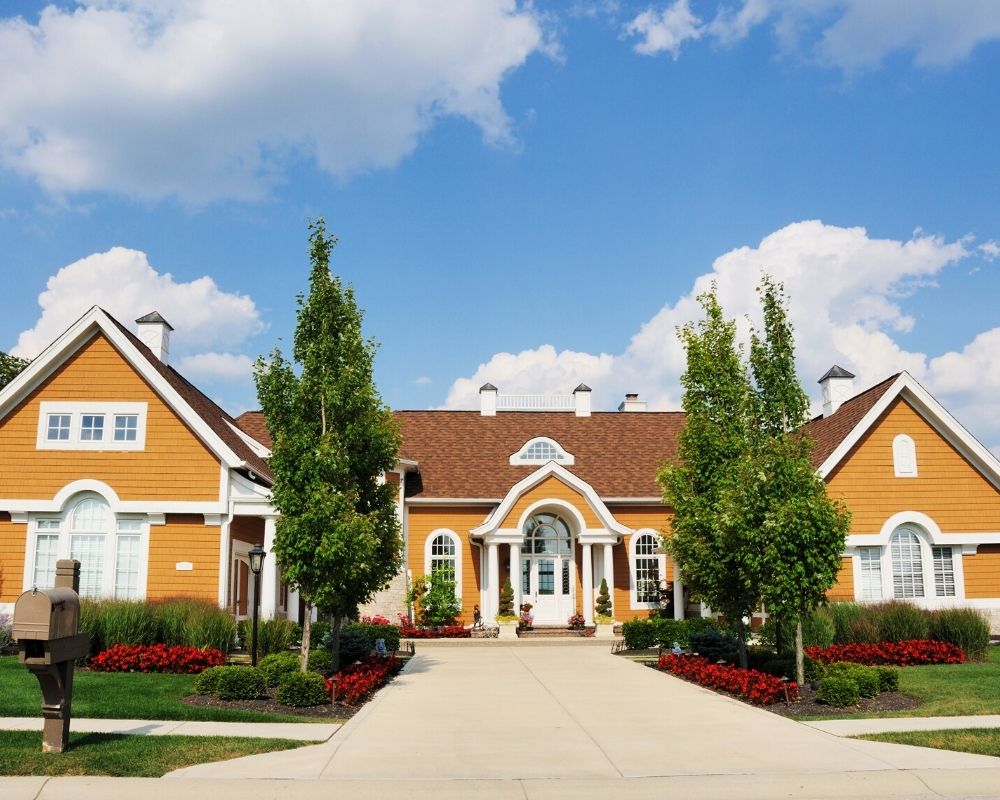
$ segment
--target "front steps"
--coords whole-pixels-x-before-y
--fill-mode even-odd
[[[538,625],[529,630],[520,630],[517,636],[521,639],[554,638],[585,638],[589,636],[593,636],[593,629],[570,629],[565,626],[544,626]]]

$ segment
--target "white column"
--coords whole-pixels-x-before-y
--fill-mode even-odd
[[[603,548],[603,576],[607,583],[609,593],[612,603],[612,614],[614,617],[614,585],[613,562],[613,545],[609,544],[605,544]]]
[[[684,596],[683,585],[680,578],[680,570],[678,565],[674,561],[673,566],[673,594],[674,620],[683,620],[685,617]]]
[[[264,561],[261,578],[260,619],[268,619],[275,616],[276,608],[277,584],[277,560],[273,551],[276,529],[276,517],[264,517],[264,540],[263,547],[267,554]]]
[[[218,590],[218,600],[220,608],[229,608],[229,601],[230,570],[232,559],[230,551],[231,547],[231,534],[230,530],[231,518],[227,516],[223,520],[220,527],[219,583]]]
[[[509,568],[514,596],[514,613],[520,616],[520,608],[522,601],[522,587],[520,561],[520,544],[511,543],[510,546],[510,564]]]
[[[299,603],[300,599],[298,591],[291,588],[288,589],[288,606],[287,610],[288,618],[297,623],[301,623],[302,621],[299,617]]]
[[[594,610],[594,584],[592,554],[592,545],[588,543],[582,544],[582,577],[583,599],[583,613],[585,624],[589,626],[593,624]]]
[[[489,543],[487,553],[487,564],[488,578],[487,585],[489,602],[487,610],[483,615],[489,624],[493,624],[493,619],[499,611],[499,595],[500,591],[499,580],[498,544],[494,543]]]

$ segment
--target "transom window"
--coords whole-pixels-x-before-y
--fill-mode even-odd
[[[45,401],[40,404],[38,436],[36,445],[38,449],[77,450],[144,450],[147,404],[143,402],[110,403],[98,402],[69,402]]]
[[[508,462],[512,465],[542,465],[552,461],[564,465],[574,465],[574,457],[552,439],[547,437],[536,437],[525,443],[519,451],[511,456]]]
[[[524,554],[543,554],[564,555],[568,556],[571,552],[571,535],[568,525],[558,516],[551,513],[538,513],[529,518],[524,527]]]

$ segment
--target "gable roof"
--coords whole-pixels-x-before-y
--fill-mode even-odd
[[[267,464],[235,430],[236,421],[173,368],[159,360],[147,346],[106,311],[94,305],[24,369],[0,394],[0,419],[84,344],[102,332],[125,359],[208,447],[231,468],[248,468],[270,483],[273,479]]]
[[[824,463],[871,409],[886,393],[898,377],[898,373],[878,384],[843,402],[834,414],[827,417],[819,416],[807,422],[803,429],[814,441],[812,456],[813,464],[818,467]]]

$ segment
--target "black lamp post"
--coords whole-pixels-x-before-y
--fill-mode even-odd
[[[260,544],[255,544],[248,554],[251,572],[255,575],[255,594],[253,608],[252,639],[252,646],[251,661],[253,667],[257,665],[258,624],[260,600],[260,576],[265,558],[267,554]]]

